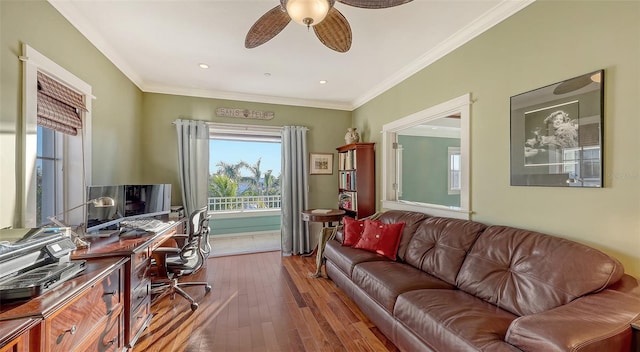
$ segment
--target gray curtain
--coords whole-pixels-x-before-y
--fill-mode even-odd
[[[194,211],[200,208],[208,205],[208,187],[209,165],[209,132],[207,124],[203,121],[185,120],[179,120],[174,121],[177,130],[179,171],[183,204],[186,216],[188,216]]]
[[[307,253],[311,251],[308,229],[306,225],[301,219],[300,212],[308,207],[308,169],[306,140],[307,128],[299,126],[284,126],[282,132],[282,149],[281,194],[282,201],[281,206],[282,213],[281,226],[282,250],[283,255],[300,254]]]

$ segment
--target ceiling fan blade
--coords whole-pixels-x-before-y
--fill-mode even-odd
[[[361,8],[374,9],[387,8],[401,5],[413,1],[411,0],[336,0],[336,1],[352,6]]]
[[[254,48],[265,43],[274,37],[284,29],[291,20],[289,16],[280,5],[278,5],[266,13],[256,21],[247,34],[245,40],[245,48]]]
[[[352,33],[349,24],[344,16],[336,9],[332,7],[324,20],[313,27],[315,34],[323,44],[333,50],[344,53],[350,49],[352,41]]]

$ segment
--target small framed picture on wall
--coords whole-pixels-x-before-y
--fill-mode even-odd
[[[310,175],[329,175],[333,174],[333,153],[310,153]]]

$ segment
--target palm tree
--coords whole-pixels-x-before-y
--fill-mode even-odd
[[[237,190],[238,186],[237,182],[225,175],[215,174],[211,176],[211,180],[209,184],[209,197],[235,197],[237,194]],[[220,209],[211,209],[214,210],[228,210],[236,207],[234,206],[230,207],[228,204],[225,206],[219,206]],[[230,203],[235,204],[234,201]]]
[[[226,176],[232,180],[237,181],[241,178],[240,173],[240,169],[244,167],[246,163],[242,162],[242,161],[238,163],[234,164],[230,164],[223,161],[219,161],[216,165],[218,169],[216,174]]]
[[[272,174],[273,170],[267,170],[264,175],[264,185],[263,194],[266,195],[275,195],[280,194],[279,184],[280,182],[280,176],[276,177]]]
[[[243,161],[240,162],[241,165],[251,173],[251,176],[243,177],[239,180],[244,183],[249,184],[249,188],[243,192],[243,195],[263,195],[261,181],[262,175],[262,171],[260,170],[261,158],[258,158],[255,164],[251,165]]]

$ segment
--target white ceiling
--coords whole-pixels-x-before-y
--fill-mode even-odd
[[[417,0],[397,7],[385,9],[360,9],[336,2],[335,6],[349,21],[353,35],[353,45],[348,53],[338,53],[322,45],[313,32],[292,21],[283,31],[270,41],[254,49],[244,48],[245,35],[254,22],[266,12],[279,4],[279,0],[48,0],[65,17],[143,91],[279,104],[353,110],[526,6],[534,0]],[[209,64],[209,69],[200,69],[199,63]],[[319,80],[327,80],[328,84],[320,85]]]

